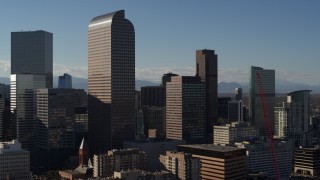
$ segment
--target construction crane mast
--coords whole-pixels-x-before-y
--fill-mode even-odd
[[[273,135],[271,125],[269,118],[268,109],[265,99],[265,96],[263,86],[262,88],[260,73],[258,72],[256,72],[256,81],[258,85],[259,91],[259,95],[261,103],[260,102],[263,112],[264,124],[267,136],[267,140],[270,146],[270,149],[272,157],[272,162],[276,180],[280,180],[280,174],[278,164],[278,160],[277,155],[275,149]]]

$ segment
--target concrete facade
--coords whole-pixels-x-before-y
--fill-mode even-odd
[[[26,180],[31,180],[30,161],[30,155],[29,151],[28,151],[21,149],[21,144],[16,140],[14,140],[10,142],[0,142],[0,179],[5,179]]]

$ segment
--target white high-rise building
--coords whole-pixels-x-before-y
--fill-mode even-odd
[[[287,108],[285,103],[284,102],[282,107],[275,107],[274,110],[275,126],[275,130],[274,135],[278,138],[285,138],[286,136],[287,129],[288,115],[288,108]]]

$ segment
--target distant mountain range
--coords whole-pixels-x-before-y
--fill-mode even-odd
[[[72,84],[73,88],[78,89],[85,89],[87,91],[88,86],[87,83],[87,79],[84,78],[72,77]],[[140,87],[149,86],[155,86],[159,85],[158,83],[150,82],[151,81],[140,80],[136,80],[135,82],[135,86],[136,90],[140,90],[142,88]],[[4,77],[0,77],[0,83],[9,85],[10,83],[10,78]],[[53,85],[55,88],[58,87],[58,77],[54,77],[53,80]]]
[[[87,91],[88,86],[87,83],[87,79],[84,78],[72,77],[72,84],[73,88],[78,89],[85,89]],[[159,84],[148,81],[142,80],[136,80],[135,82],[135,86],[136,90],[140,90],[142,88],[140,87],[149,86],[155,86],[159,85]],[[53,82],[54,83],[54,87],[57,87],[58,85],[58,77],[54,77]]]
[[[295,83],[284,80],[278,79],[276,79],[276,92],[279,93],[287,93],[298,90],[312,90],[312,93],[320,93],[320,85],[318,85],[314,86],[301,83]],[[248,83],[228,82],[220,82],[218,85],[218,92],[221,93],[233,93],[235,88],[243,88],[243,92],[248,92],[249,87]],[[73,77],[72,76],[73,88],[78,89],[85,89],[87,92],[87,79],[83,78]],[[140,90],[142,88],[140,87],[149,86],[156,86],[160,84],[158,83],[152,82],[144,80],[136,80],[136,90]],[[6,84],[10,84],[10,79],[5,77],[0,77],[0,83]],[[54,87],[57,87],[58,81],[58,77],[54,77],[53,81],[54,83]]]
[[[288,93],[299,90],[312,90],[312,93],[320,93],[320,85],[313,86],[307,84],[290,82],[285,80],[280,79],[276,79],[276,93]],[[224,82],[220,82],[218,86],[218,92],[221,93],[233,93],[235,88],[239,88],[239,87],[243,89],[243,92],[248,92],[249,90],[249,85],[248,83],[244,83],[230,82],[231,83]]]

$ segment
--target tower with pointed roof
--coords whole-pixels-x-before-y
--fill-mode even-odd
[[[86,141],[84,137],[79,148],[79,166],[87,165],[86,163],[88,162],[89,158],[89,149]]]

